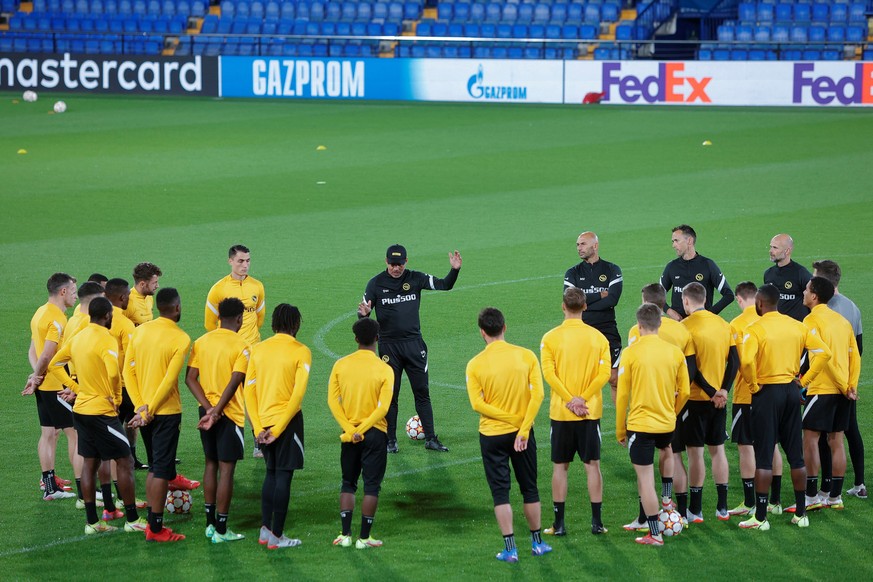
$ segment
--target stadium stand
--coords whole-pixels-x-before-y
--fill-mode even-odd
[[[606,60],[651,58],[651,43],[675,28],[680,0],[428,0],[383,1],[371,0],[211,0],[130,0],[0,0],[0,52],[174,55],[251,55],[325,57],[499,58],[520,59],[585,59]],[[723,1],[717,5],[729,15],[719,20],[712,37],[703,36],[696,57],[702,60],[830,60],[871,58],[868,20],[873,14],[873,0]]]
[[[777,1],[740,2],[737,6],[735,19],[726,20],[717,27],[715,43],[702,43],[698,52],[699,60],[824,60],[828,61],[861,58],[868,59],[870,51],[865,47],[869,34],[868,19],[873,11],[873,2],[850,0],[808,0],[796,2]]]

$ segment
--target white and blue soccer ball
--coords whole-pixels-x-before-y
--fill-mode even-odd
[[[63,101],[56,101],[53,107],[55,113],[63,113],[67,110],[67,106],[65,102]]]

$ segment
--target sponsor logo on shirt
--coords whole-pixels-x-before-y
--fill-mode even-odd
[[[791,289],[793,286],[792,282],[790,281],[786,281],[784,284],[785,289]],[[792,297],[794,297],[793,294]]]
[[[405,291],[409,291],[411,287],[409,283],[403,283],[402,288]]]
[[[599,281],[602,282],[606,282],[607,278],[608,277],[604,274],[601,274],[599,277]]]
[[[390,358],[389,357],[388,355],[383,355],[381,359],[382,359],[383,362],[388,363]]]
[[[780,300],[788,301],[792,301],[796,299],[798,295],[792,294],[780,293],[780,297],[779,295]]]
[[[405,295],[399,295],[396,297],[390,298],[390,297],[381,299],[381,305],[391,305],[411,301],[415,301],[417,298],[416,293]]]
[[[703,281],[704,279],[704,275],[700,273],[699,273],[695,275],[695,280],[699,282]]]

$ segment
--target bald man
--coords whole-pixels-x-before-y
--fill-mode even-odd
[[[582,318],[585,323],[601,332],[608,339],[612,368],[609,380],[613,401],[615,400],[617,376],[617,364],[622,345],[616,322],[615,309],[622,292],[622,271],[617,265],[601,259],[599,255],[599,240],[594,232],[587,231],[578,235],[576,243],[578,255],[582,261],[567,271],[564,280],[564,289],[571,287],[579,288],[586,296],[587,309],[582,314]]]
[[[769,249],[769,256],[774,266],[765,271],[763,279],[764,284],[773,284],[778,289],[780,294],[777,308],[778,312],[789,316],[801,322],[809,313],[809,309],[803,305],[803,292],[812,275],[806,268],[791,259],[794,246],[794,242],[791,236],[787,234],[778,234],[771,239]]]

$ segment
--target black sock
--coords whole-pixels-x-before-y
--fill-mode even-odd
[[[702,499],[703,487],[693,487],[693,486],[689,488],[690,494],[690,503],[689,510],[691,514],[698,515],[702,515]]]
[[[116,509],[116,505],[115,505],[112,493],[112,484],[101,484],[101,490],[103,498],[104,508],[108,511],[113,513]]]
[[[723,511],[727,511],[728,507],[728,484],[716,484],[717,494],[717,509]]]
[[[138,461],[136,453],[136,448],[135,446],[131,446],[130,448],[131,452],[131,455],[135,461]]]
[[[516,548],[515,540],[514,538],[514,534],[503,535],[506,551],[510,551]]]
[[[154,513],[149,510],[148,516],[148,520],[151,531],[154,534],[160,533],[163,527],[163,513]]]
[[[830,492],[830,498],[836,498],[841,496],[843,486],[844,478],[843,476],[837,477],[832,477]]]
[[[661,480],[662,489],[661,490],[661,498],[672,498],[673,490],[673,478],[668,478],[662,477]]]
[[[744,499],[744,503],[745,507],[750,508],[755,507],[755,501],[754,478],[747,479],[743,477],[742,481],[743,485]]]
[[[553,502],[555,518],[553,523],[555,528],[560,528],[564,527],[565,502]]]
[[[660,536],[659,521],[659,516],[660,515],[656,514],[651,516],[647,516],[646,520],[648,524],[650,533],[653,536]]]
[[[215,524],[216,532],[223,535],[227,533],[227,529],[228,513],[217,513],[217,519]]]
[[[770,503],[775,504],[781,504],[781,489],[782,475],[774,475],[772,479],[770,497]]]
[[[208,527],[210,525],[215,526],[216,524],[216,506],[213,502],[212,504],[206,503],[204,506],[206,517],[206,521]]]
[[[96,502],[85,502],[85,507],[86,519],[87,523],[92,525],[97,523],[98,519],[96,506]]]
[[[83,500],[81,484],[81,478],[76,478],[75,480],[78,499]]]
[[[805,515],[806,511],[805,506],[806,496],[806,492],[803,490],[795,490],[795,502],[796,506],[795,510],[795,514],[797,517],[801,517]]]
[[[767,492],[759,493],[761,492],[756,492],[755,516],[756,520],[761,521],[765,521],[767,517],[767,508],[769,503],[768,496]]]
[[[118,482],[116,479],[115,481],[111,482],[114,487],[116,493],[116,497],[120,500],[122,500],[122,497]],[[110,496],[111,494],[112,490],[110,488]]]
[[[138,512],[137,508],[135,503],[130,505],[124,505],[126,515],[128,523],[137,521],[139,519]]]
[[[374,520],[374,516],[370,516],[362,515],[361,527],[360,536],[362,539],[366,539],[370,537],[370,531],[372,527]]]
[[[592,526],[602,526],[602,502],[591,502],[592,516]]]
[[[541,544],[542,542],[541,533],[541,529],[536,529],[538,530],[530,530],[532,543]]]
[[[806,495],[810,497],[815,497],[818,492],[818,477],[807,477],[806,490]]]
[[[824,477],[822,478],[821,489],[823,491],[830,492],[832,486],[833,478],[834,477]]]
[[[647,517],[642,505],[641,500],[639,502],[639,512],[638,517],[637,519],[638,523],[642,524],[646,522]]]
[[[681,517],[685,518],[687,513],[688,505],[688,492],[684,492],[680,493],[678,491],[675,495],[676,499],[677,510]]]
[[[342,531],[342,535],[347,536],[351,535],[351,526],[353,515],[353,510],[344,510],[340,512]]]

